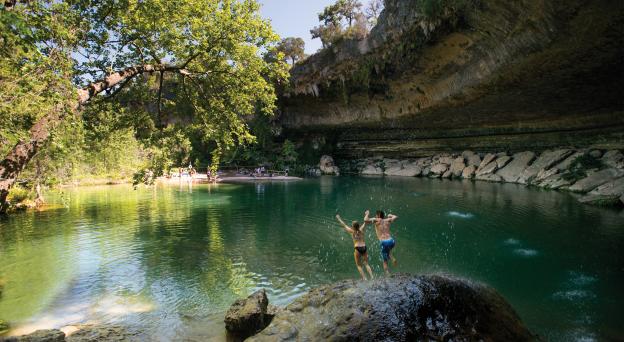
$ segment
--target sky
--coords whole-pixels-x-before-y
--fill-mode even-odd
[[[318,15],[325,7],[335,2],[335,0],[258,0],[262,5],[261,14],[272,21],[273,28],[282,38],[289,37],[299,37],[304,39],[305,43],[305,50],[307,54],[312,54],[321,48],[321,44],[320,39],[311,40],[310,30],[319,24]]]

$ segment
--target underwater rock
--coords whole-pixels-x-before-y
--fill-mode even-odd
[[[512,307],[492,288],[465,280],[439,275],[416,276],[396,274],[387,278],[379,278],[369,281],[346,280],[314,289],[296,300],[276,315],[271,324],[257,335],[247,341],[396,341],[441,340],[529,341],[536,338],[524,325]]]
[[[227,312],[224,320],[227,331],[234,334],[239,337],[244,339],[245,337],[250,336],[266,327],[271,321],[271,316],[267,315],[268,309],[268,299],[265,290],[263,289],[252,294],[245,299],[239,299],[233,303]]]

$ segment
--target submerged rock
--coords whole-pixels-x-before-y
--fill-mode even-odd
[[[483,285],[441,275],[427,276],[394,275],[388,278],[380,278],[365,282],[348,280],[317,288],[296,300],[276,315],[271,324],[256,336],[251,337],[248,341],[393,341],[438,340],[470,341],[474,340],[497,341],[528,341],[536,338],[526,328],[510,305],[493,289]]]
[[[66,339],[67,342],[87,342],[96,341],[119,342],[124,342],[128,341],[139,340],[138,338],[132,338],[133,336],[127,332],[125,328],[116,326],[92,326],[88,325],[86,326],[79,326],[78,330],[68,335]]]
[[[268,299],[265,290],[263,289],[252,294],[245,299],[239,299],[233,304],[227,312],[224,320],[227,331],[234,334],[238,337],[243,338],[250,336],[266,327],[270,322],[272,317],[268,310]]]

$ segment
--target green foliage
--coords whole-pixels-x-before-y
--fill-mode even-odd
[[[277,45],[276,50],[282,53],[286,59],[290,59],[293,65],[298,61],[302,60],[305,56],[305,43],[302,38],[289,37],[285,38]]]
[[[283,165],[288,166],[286,165],[292,164],[296,162],[298,157],[298,153],[296,152],[296,148],[295,146],[290,140],[286,139],[282,145],[281,154],[279,158],[279,160]]]
[[[27,176],[41,178],[47,173],[50,182],[96,174],[130,177],[137,169],[148,168],[159,174],[174,164],[193,159],[217,164],[222,154],[237,145],[252,144],[255,140],[245,120],[250,115],[273,115],[276,98],[275,85],[287,79],[287,65],[280,59],[262,58],[280,42],[268,20],[261,17],[256,0],[183,1],[155,0],[145,1],[35,0],[19,2],[10,10],[0,9],[0,152],[5,153],[20,139],[26,138],[33,123],[44,115],[59,110],[70,114],[53,132],[51,141],[43,148],[33,164],[28,167]],[[93,100],[77,115],[75,89],[118,70],[145,64],[174,66],[179,70],[156,75],[141,74]]]
[[[31,192],[27,189],[23,187],[19,186],[14,186],[8,197],[9,202],[16,204],[24,201],[30,198],[30,194]]]
[[[320,38],[324,48],[330,46],[343,39],[363,39],[368,33],[368,21],[366,15],[361,11],[362,3],[357,0],[337,0],[335,3],[324,8],[324,11],[318,14],[318,18],[321,25],[315,27],[310,31],[313,39]],[[376,13],[380,9],[375,5],[371,5],[372,11]]]
[[[604,163],[599,159],[592,156],[588,154],[584,154],[576,158],[571,164],[568,170],[563,173],[561,177],[565,180],[575,182],[588,176],[586,171],[594,169],[598,169],[599,170],[605,167]]]

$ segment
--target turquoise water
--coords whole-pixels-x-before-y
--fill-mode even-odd
[[[14,333],[84,323],[108,323],[123,325],[150,338],[164,340],[184,337],[197,340],[223,340],[223,313],[235,299],[266,287],[272,303],[286,304],[316,285],[359,276],[353,262],[352,239],[338,227],[333,216],[338,212],[347,220],[362,219],[364,210],[382,208],[399,216],[393,228],[399,265],[394,271],[420,273],[443,272],[491,284],[512,303],[530,329],[553,341],[618,339],[624,336],[620,310],[624,301],[624,214],[620,211],[579,205],[571,194],[537,190],[514,185],[410,178],[370,178],[326,177],[291,182],[230,185],[172,185],[134,190],[128,186],[80,188],[49,195],[56,208],[41,212],[23,213],[0,220],[0,281],[5,283],[0,305],[0,318],[11,323]],[[379,250],[372,228],[366,233],[373,269],[378,276],[382,274]]]

